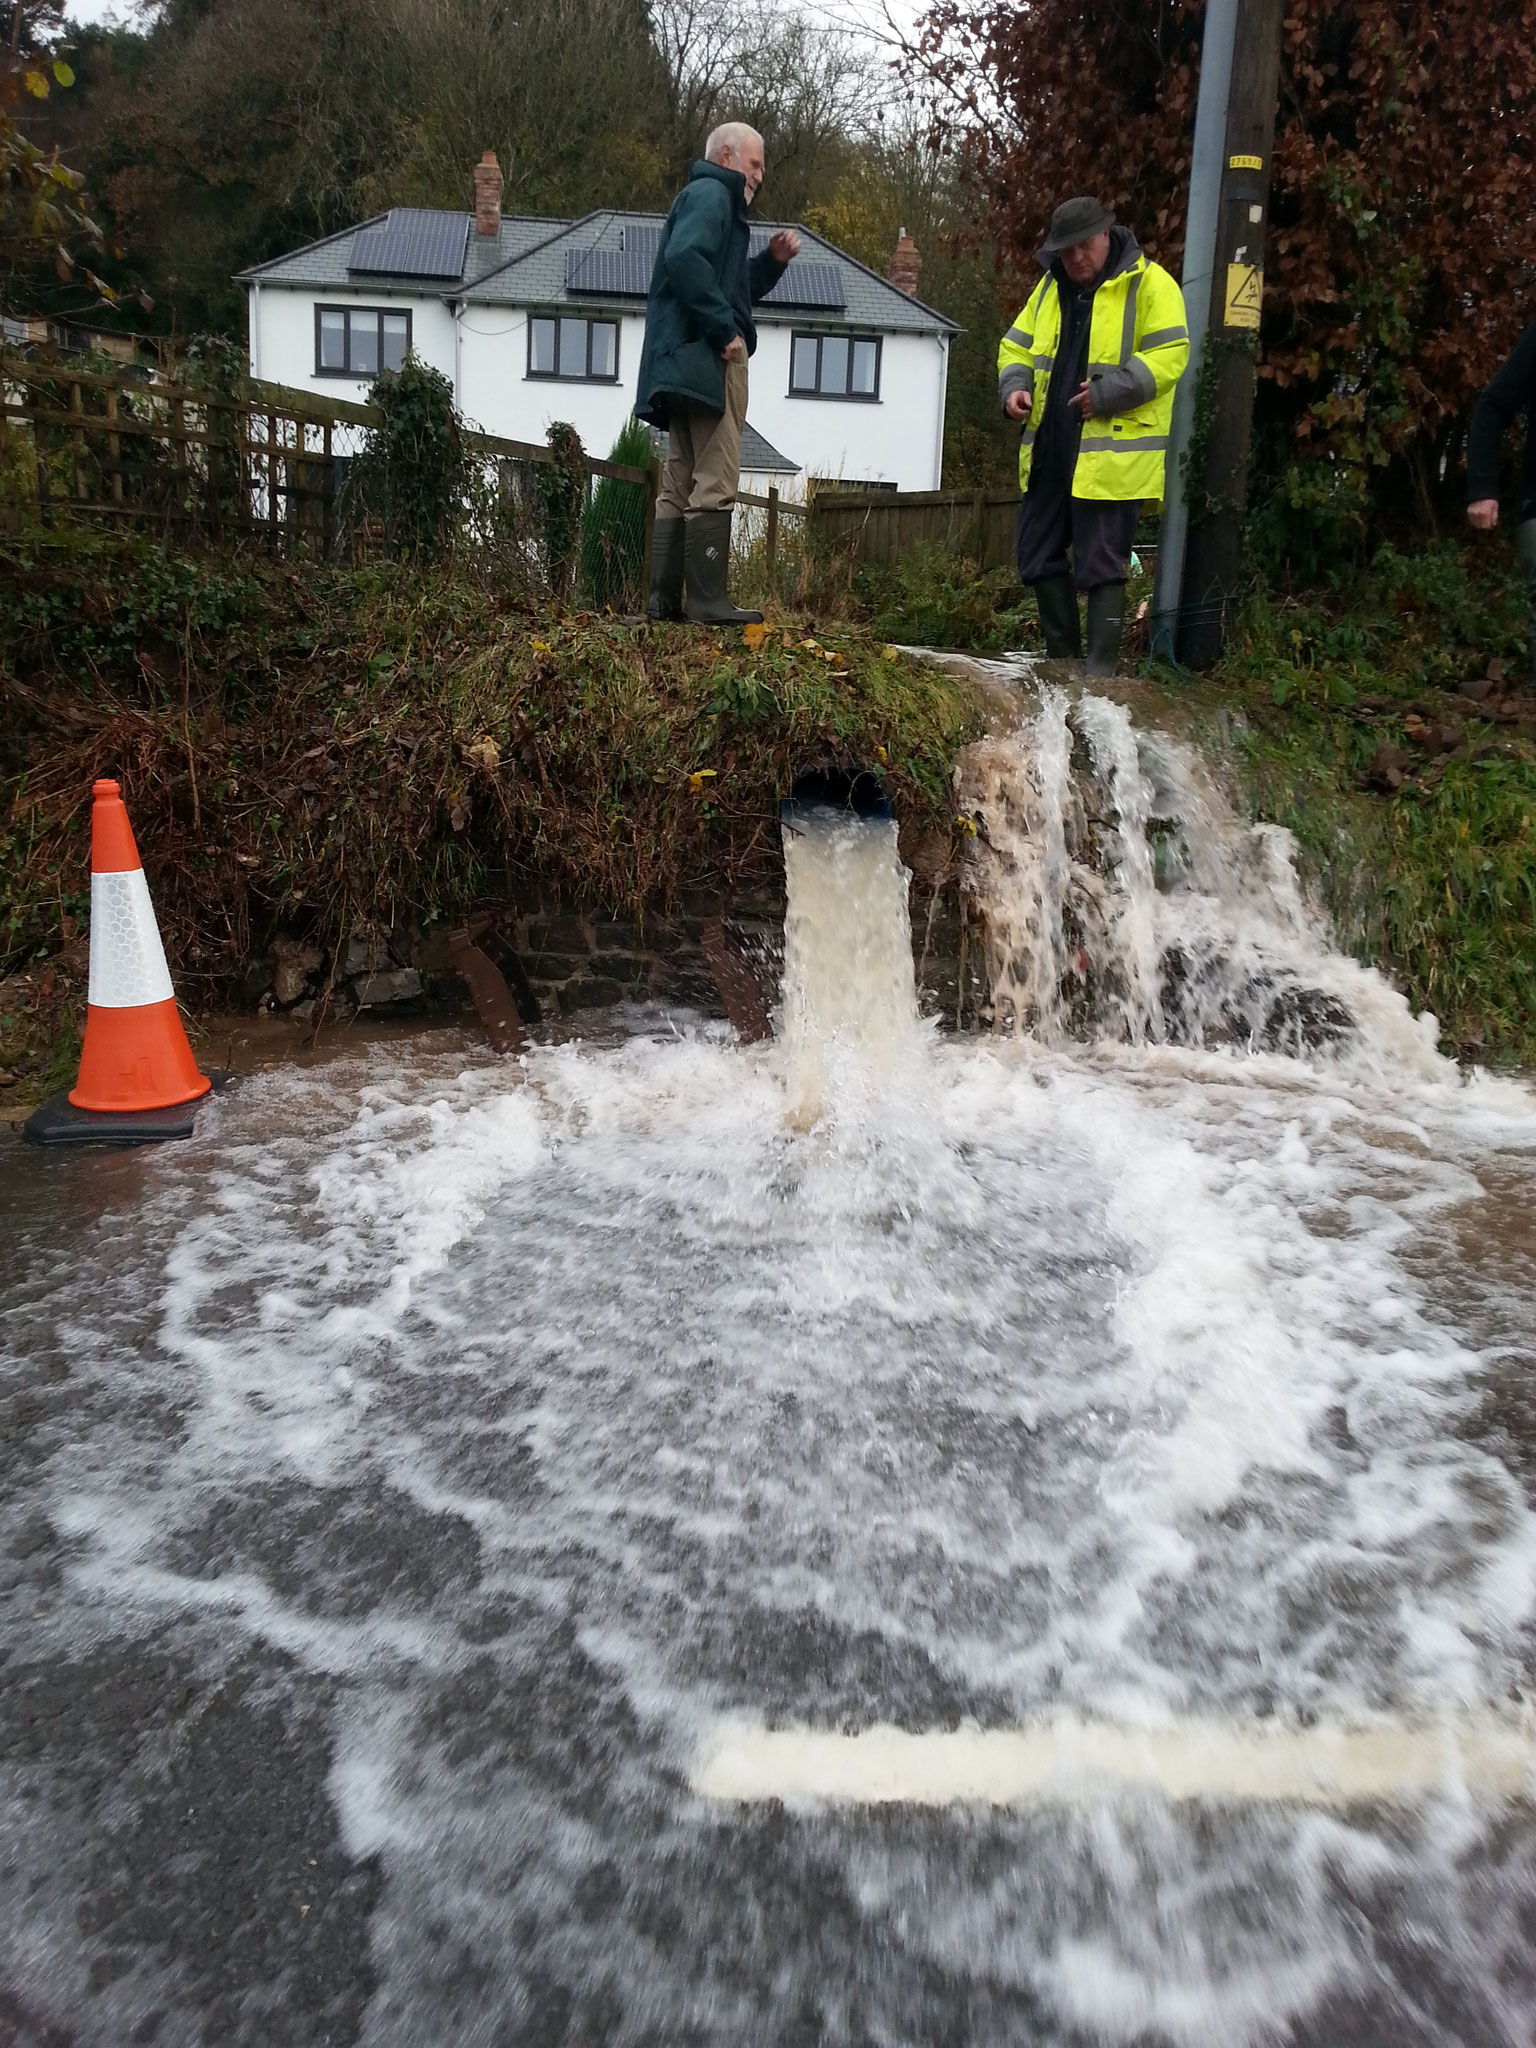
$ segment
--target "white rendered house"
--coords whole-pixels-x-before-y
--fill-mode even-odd
[[[408,348],[450,378],[460,414],[487,433],[541,443],[554,420],[572,423],[589,453],[605,456],[632,411],[644,326],[645,299],[664,216],[604,211],[574,222],[500,214],[501,174],[489,155],[475,173],[475,213],[398,209],[239,274],[247,292],[250,366],[258,379],[352,400],[361,399],[380,367],[398,367]],[[954,323],[803,227],[801,253],[756,313],[759,341],[752,363],[742,489],[801,497],[811,479],[909,490],[940,488],[948,355]],[[754,253],[777,224],[753,224]]]

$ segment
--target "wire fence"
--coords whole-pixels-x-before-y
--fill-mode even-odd
[[[68,524],[126,526],[191,545],[231,541],[353,564],[403,552],[397,500],[377,408],[255,382],[230,391],[208,390],[121,366],[27,356],[0,350],[0,529]],[[461,429],[462,461],[444,528],[444,544],[461,565],[508,582],[525,594],[628,613],[644,609],[658,465],[628,466],[588,456],[575,439],[548,447]]]
[[[278,552],[355,563],[420,552],[419,523],[405,506],[412,480],[391,471],[391,444],[380,408],[228,376],[223,390],[100,359],[32,354],[0,349],[0,528],[67,522],[129,525],[192,545],[238,539]],[[432,531],[433,549],[529,599],[635,615],[645,610],[660,464],[654,455],[646,467],[590,457],[570,428],[552,427],[549,444],[520,442],[479,432],[458,423],[461,462]],[[746,601],[797,608],[846,598],[859,572],[935,545],[961,552],[984,568],[1009,561],[1016,492],[861,493],[823,488],[801,502],[768,493],[738,492],[732,585]]]

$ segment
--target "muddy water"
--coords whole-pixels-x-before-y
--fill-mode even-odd
[[[1241,917],[1213,865],[1107,887],[1098,930],[1124,964],[1037,1033],[940,1042],[900,1002],[865,1046],[849,979],[890,977],[892,947],[862,944],[870,916],[904,916],[893,855],[829,834],[810,882],[819,912],[791,933],[785,1038],[749,1051],[686,1015],[633,1014],[607,1040],[534,1048],[516,1069],[445,1035],[252,1079],[209,1106],[192,1145],[89,1159],[1,1152],[4,1668],[0,1673],[0,2020],[30,2041],[493,2043],[1527,2043],[1536,2011],[1536,1841],[1530,1797],[1446,1770],[1397,1794],[1252,1801],[1231,1774],[1207,1796],[1186,1743],[1181,1788],[1086,1781],[1014,1805],[711,1798],[697,1768],[722,1730],[1113,1730],[1179,1732],[1483,1725],[1516,1712],[1533,1681],[1536,1099],[1517,1083],[1457,1076],[1386,988],[1334,958],[1235,845]],[[1257,1051],[1214,996],[1209,1044],[1169,1042],[1168,932],[1199,925],[1202,963],[1236,941],[1244,989],[1262,952],[1349,1011],[1325,1044]],[[1019,933],[1083,952],[1088,924],[1044,930],[1041,903],[1087,901],[1068,822],[1044,872],[1007,844],[1020,1007],[1047,999]],[[1015,827],[1041,795],[1030,734],[1011,768]],[[1132,777],[1121,736],[1105,728],[1105,777]]]

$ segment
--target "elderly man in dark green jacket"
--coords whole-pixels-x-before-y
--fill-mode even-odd
[[[773,288],[801,244],[792,229],[776,231],[765,251],[749,260],[748,208],[764,177],[762,136],[742,122],[715,129],[666,221],[651,282],[635,413],[668,433],[668,457],[656,510],[649,609],[651,618],[737,624],[756,622],[762,615],[735,608],[726,593],[732,522],[748,393],[747,362],[758,342],[751,306]]]

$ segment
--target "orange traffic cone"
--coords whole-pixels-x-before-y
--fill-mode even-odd
[[[93,785],[91,909],[87,1027],[76,1088],[40,1109],[25,1129],[37,1142],[108,1140],[127,1142],[189,1134],[193,1124],[191,1106],[213,1086],[196,1066],[176,1004],[162,943],[128,816],[116,782],[102,779]]]

